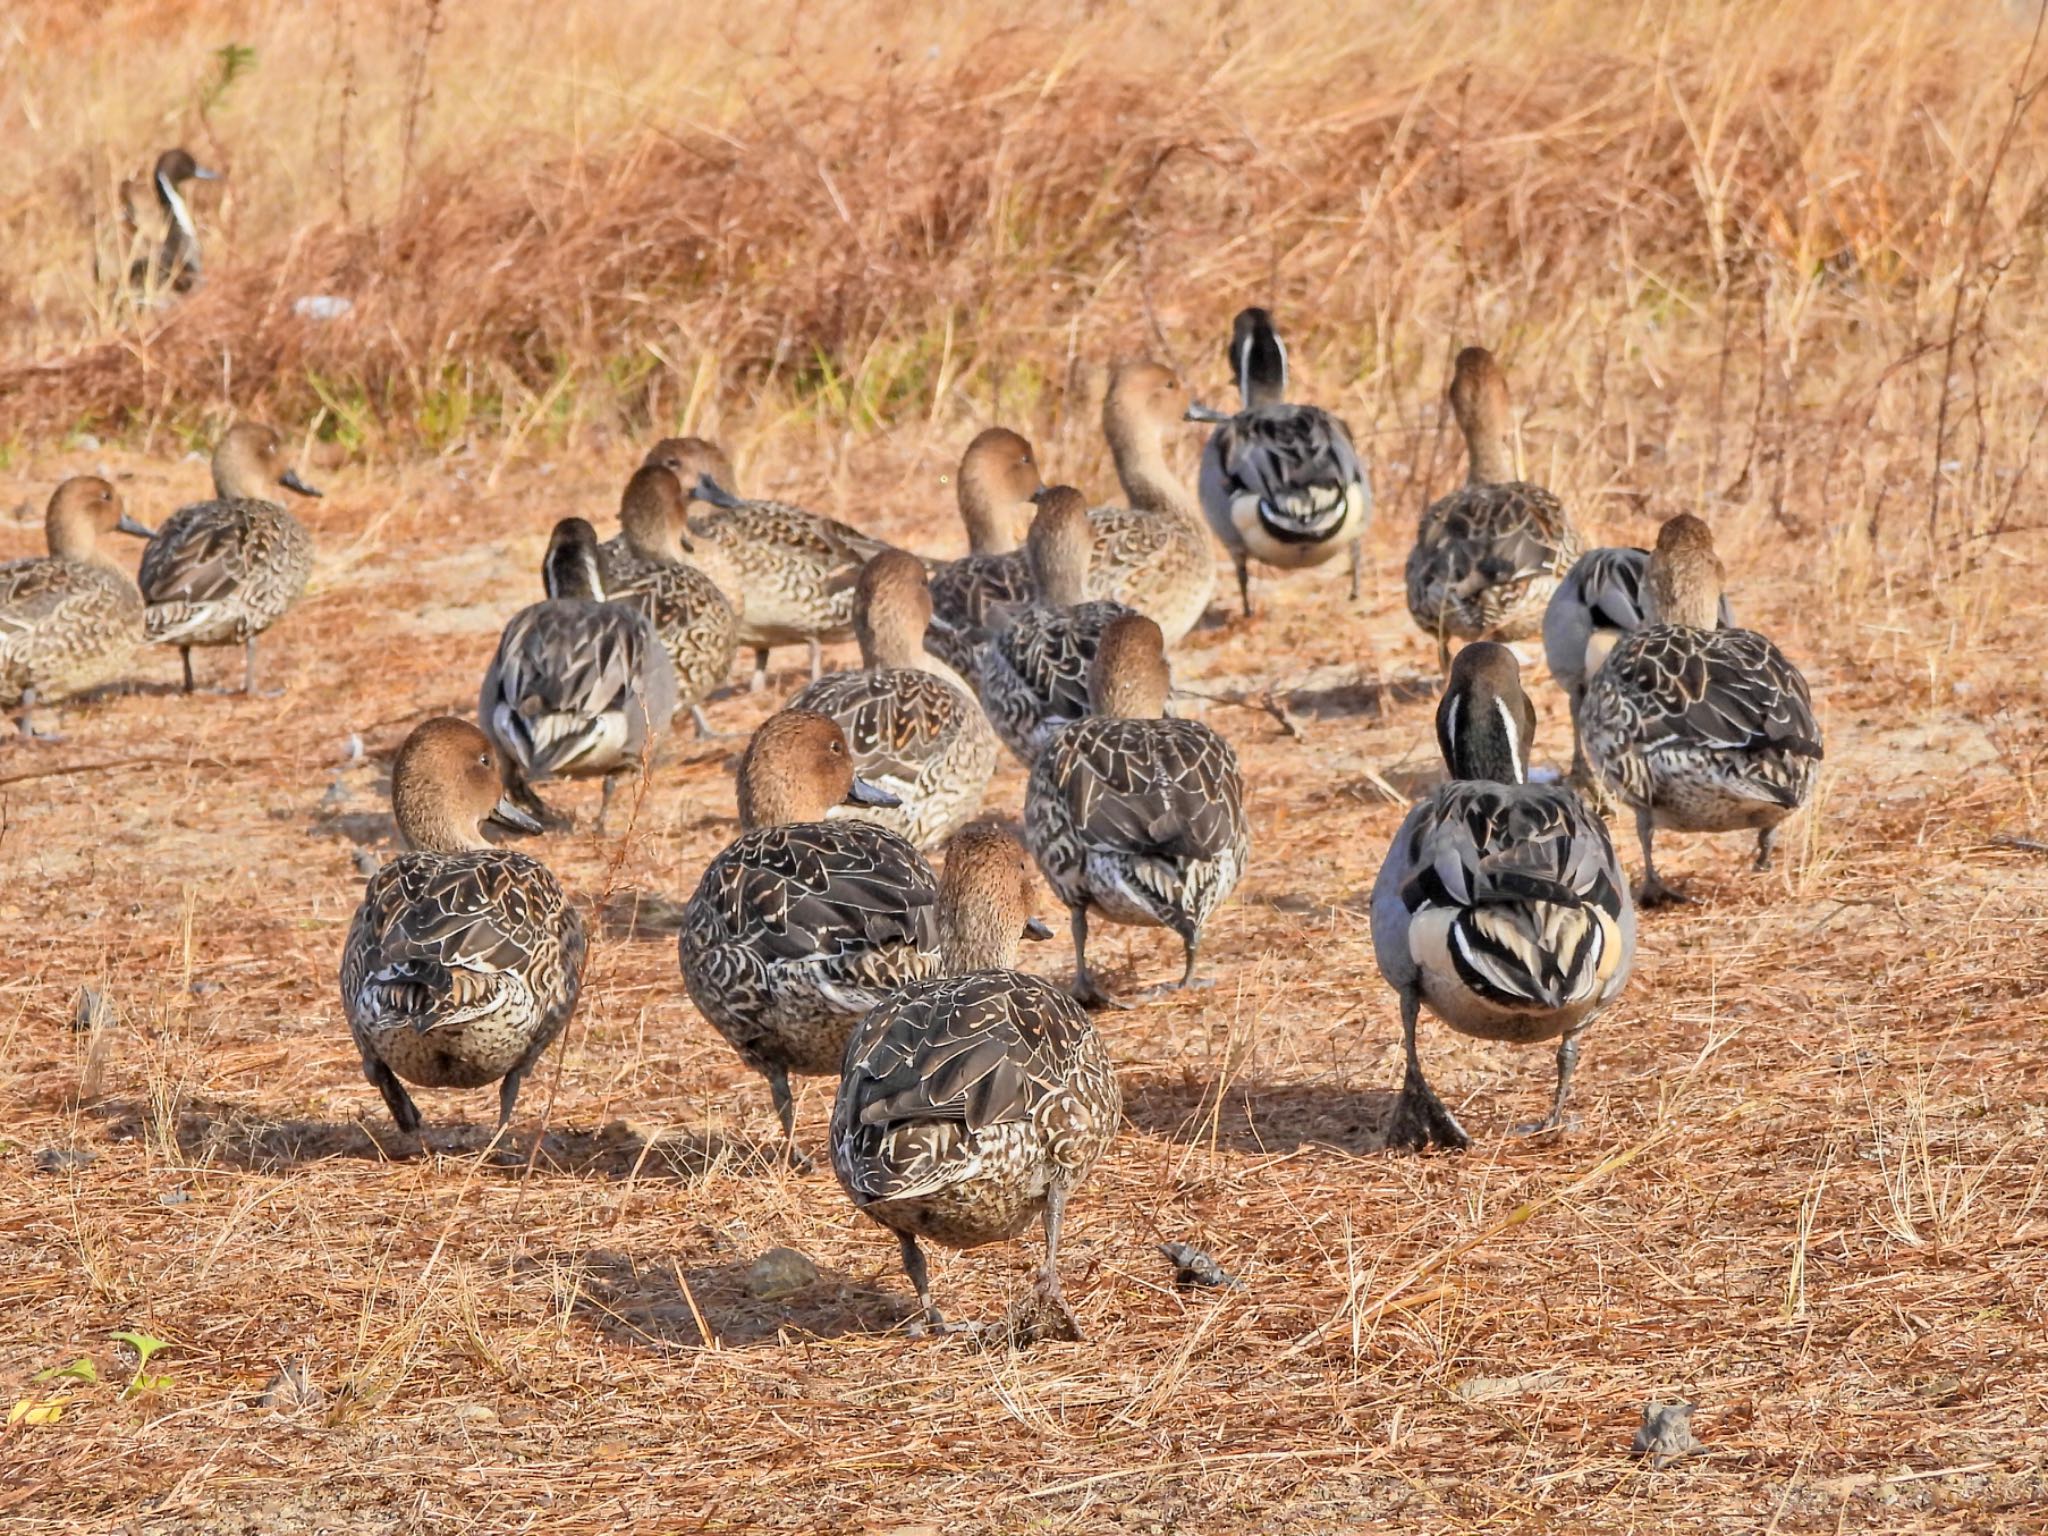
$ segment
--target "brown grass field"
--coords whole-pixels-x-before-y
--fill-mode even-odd
[[[262,414],[303,440],[320,559],[308,597],[265,641],[272,698],[175,694],[175,655],[144,654],[132,688],[59,708],[63,745],[0,748],[0,1530],[65,1531],[2038,1532],[2048,1528],[2048,1058],[2043,1052],[2045,475],[2048,146],[2027,9],[1842,0],[1549,0],[1529,6],[1055,5],[1006,27],[963,3],[777,0],[693,20],[670,5],[26,0],[0,21],[0,559],[40,552],[40,507],[62,476],[105,469],[147,522],[205,491],[201,449],[233,415]],[[538,847],[594,918],[583,1007],[496,1147],[490,1094],[424,1093],[433,1155],[404,1160],[356,1063],[334,984],[364,850],[389,853],[388,755],[422,716],[468,711],[500,623],[534,595],[548,526],[573,510],[605,526],[649,436],[696,429],[733,445],[745,480],[937,554],[963,548],[948,478],[961,446],[991,419],[1026,430],[1053,478],[1110,489],[1094,415],[1107,360],[1150,351],[1221,404],[1230,314],[1268,302],[1290,338],[1299,394],[1348,416],[1379,495],[1361,603],[1335,570],[1261,583],[1255,623],[1217,607],[1175,662],[1246,763],[1255,863],[1205,946],[1216,989],[1104,1019],[1130,1122],[1072,1208],[1065,1270],[1088,1340],[1030,1347],[910,1338],[895,1248],[831,1183],[777,1166],[767,1096],[681,996],[671,914],[733,829],[733,742],[681,742],[619,836],[558,835]],[[1569,1134],[1509,1139],[1549,1091],[1550,1057],[1424,1029],[1434,1080],[1477,1138],[1466,1156],[1388,1156],[1378,1134],[1400,1072],[1397,1012],[1369,952],[1365,897],[1402,803],[1434,770],[1434,649],[1405,615],[1399,572],[1418,511],[1463,472],[1441,395],[1454,350],[1495,345],[1515,382],[1523,458],[1600,542],[1643,542],[1682,508],[1714,523],[1739,611],[1806,669],[1830,748],[1820,795],[1763,877],[1739,840],[1669,837],[1666,868],[1702,899],[1646,918],[1632,986],[1589,1036]],[[230,174],[196,196],[208,281],[160,310],[94,281],[156,238],[121,231],[118,185],[178,141]],[[939,1262],[941,1304],[992,1320],[1024,1289],[1036,1241]],[[1703,1453],[1654,1469],[1629,1444],[1647,1400],[1692,1401]],[[1126,986],[1173,973],[1170,938],[1110,929],[1101,956]],[[778,1244],[809,1255],[819,1279],[779,1300],[749,1294],[748,1266]],[[1156,1243],[1205,1246],[1244,1288],[1179,1293]],[[713,721],[742,732],[798,681],[788,653],[769,696],[719,699]],[[1568,721],[1536,659],[1540,761],[1569,755]],[[325,326],[292,310],[309,293],[356,302]],[[831,1095],[811,1082],[799,1114],[815,1142]],[[1014,813],[1023,777],[1006,763],[988,803]],[[112,1004],[97,1028],[74,1028],[82,988]],[[311,1379],[303,1402],[268,1390],[286,1366]],[[142,1369],[119,1330],[168,1341]],[[1064,941],[1028,958],[1064,976]]]

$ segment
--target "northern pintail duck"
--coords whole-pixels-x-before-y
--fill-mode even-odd
[[[268,426],[245,421],[228,430],[211,458],[216,499],[183,507],[164,522],[143,553],[139,575],[148,640],[179,647],[185,691],[193,691],[192,647],[242,644],[245,651],[244,692],[253,693],[257,639],[302,595],[312,570],[313,542],[302,522],[266,497],[273,485],[310,498],[322,495],[288,464],[280,436]]]
[[[392,773],[393,816],[408,850],[384,865],[369,882],[345,943],[340,970],[342,1003],[368,1080],[379,1089],[400,1132],[417,1136],[422,1118],[403,1084],[470,1089],[499,1083],[499,1127],[510,1122],[523,1079],[570,1019],[578,997],[586,948],[585,924],[550,871],[530,856],[494,847],[480,835],[484,822],[535,833],[540,826],[502,796],[499,764],[487,738],[466,721],[443,716],[416,727],[399,751]]]
[[[545,600],[521,610],[505,627],[480,689],[477,719],[504,759],[506,785],[513,802],[532,815],[563,825],[566,820],[542,803],[532,787],[554,778],[603,776],[604,792],[596,827],[602,832],[616,786],[625,776],[644,769],[667,734],[679,695],[674,665],[646,615],[631,605],[608,602],[599,569],[596,534],[587,520],[572,518],[557,523],[544,563]]]
[[[981,701],[997,735],[1027,767],[1036,760],[1058,727],[1089,712],[1088,672],[1105,626],[1134,610],[1109,600],[1082,601],[1088,582],[1091,548],[1090,520],[1080,492],[1064,485],[1042,491],[1025,550],[1035,588],[1034,602],[984,641],[975,668]]]
[[[927,862],[899,833],[867,822],[826,819],[829,809],[843,803],[887,804],[893,797],[857,777],[843,732],[832,718],[807,710],[783,710],[757,729],[737,772],[741,836],[710,862],[684,911],[678,960],[686,989],[701,1013],[753,1070],[767,1078],[792,1165],[809,1166],[797,1146],[789,1075],[837,1075],[844,1059],[847,1038],[857,1020],[898,987],[934,974],[938,965],[937,882]]]
[[[1104,631],[1089,674],[1090,716],[1058,730],[1034,765],[1025,794],[1024,836],[1051,888],[1069,908],[1075,952],[1075,996],[1086,1005],[1124,1006],[1096,982],[1085,958],[1090,911],[1116,923],[1170,928],[1181,938],[1186,956],[1180,987],[1194,985],[1201,934],[1208,919],[1233,890],[1249,858],[1249,831],[1240,766],[1228,741],[1202,722],[1161,718],[1170,682],[1159,626],[1139,614],[1117,618]]]
[[[1043,485],[1031,443],[1009,429],[993,426],[975,436],[962,458],[956,484],[958,506],[968,534],[970,553],[963,558],[934,565],[930,574],[933,616],[923,641],[927,649],[972,684],[979,649],[991,633],[1031,603],[1033,589],[1028,564],[1015,536],[1014,525]]]
[[[1579,720],[1587,761],[1601,783],[1634,811],[1646,869],[1639,898],[1645,906],[1684,897],[1657,877],[1651,852],[1655,827],[1704,832],[1756,830],[1756,869],[1768,868],[1780,825],[1812,794],[1824,748],[1804,677],[1766,637],[1748,630],[1716,627],[1724,575],[1709,528],[1700,519],[1683,513],[1662,525],[1644,585],[1646,624],[1617,643],[1587,685]]]
[[[153,190],[165,219],[165,235],[155,257],[139,257],[130,265],[130,284],[139,289],[184,293],[197,285],[201,276],[201,253],[196,225],[181,189],[191,180],[210,181],[218,179],[218,173],[202,166],[182,147],[164,151],[156,161],[152,175]]]
[[[932,603],[921,561],[903,552],[888,551],[868,562],[855,593],[854,626],[862,656],[862,669],[832,674],[804,688],[788,706],[828,715],[840,725],[852,750],[856,775],[900,802],[894,806],[847,805],[831,813],[871,821],[899,832],[920,849],[934,847],[975,813],[996,764],[997,743],[983,710],[964,684],[937,676],[930,668],[942,665],[922,650]]]
[[[1053,984],[1015,970],[1019,936],[1032,927],[1029,867],[1015,840],[992,826],[977,823],[957,833],[948,848],[940,900],[944,976],[905,987],[862,1019],[848,1044],[831,1126],[831,1157],[840,1182],[861,1212],[896,1235],[925,1323],[946,1327],[932,1299],[921,1239],[959,1250],[1018,1237],[1035,1217],[1043,1222],[1046,1248],[1037,1290],[1079,1336],[1058,1279],[1058,1253],[1067,1201],[1114,1137],[1123,1107],[1115,1072],[1086,1012]]]
[[[1448,673],[1450,638],[1518,640],[1537,633],[1550,595],[1581,552],[1581,540],[1560,500],[1545,487],[1514,479],[1506,379],[1492,355],[1481,347],[1467,347],[1457,357],[1449,398],[1468,445],[1468,484],[1431,504],[1423,513],[1406,567],[1407,603],[1415,622],[1438,642],[1440,668]]]
[[[1437,737],[1451,778],[1414,806],[1393,840],[1371,894],[1371,931],[1379,970],[1399,995],[1406,1065],[1404,1083],[1386,1136],[1388,1146],[1465,1148],[1470,1138],[1425,1081],[1415,1035],[1424,1004],[1450,1027],[1475,1038],[1522,1043],[1558,1040],[1556,1086],[1550,1113],[1528,1133],[1560,1125],[1583,1029],[1622,991],[1632,963],[1636,923],[1629,892],[1604,823],[1567,787],[1525,782],[1535,718],[1512,653],[1501,645],[1482,641],[1459,652],[1437,712]]]
[[[1234,416],[1191,402],[1186,419],[1217,424],[1204,451],[1197,483],[1203,514],[1234,564],[1245,618],[1251,616],[1248,562],[1254,559],[1283,571],[1313,567],[1349,551],[1352,599],[1360,596],[1361,538],[1371,516],[1369,480],[1344,421],[1319,407],[1287,403],[1287,350],[1264,308],[1246,308],[1236,316],[1228,356],[1237,380],[1241,408]]]
[[[1207,525],[1197,502],[1166,461],[1163,436],[1186,418],[1182,386],[1171,371],[1153,362],[1122,362],[1113,370],[1101,420],[1127,503],[1096,507],[1089,512],[1094,534],[1089,583],[1090,597],[1116,600],[1156,620],[1170,645],[1179,642],[1203,616],[1214,588],[1214,560]]]
[[[738,641],[755,652],[754,691],[765,686],[769,653],[772,647],[802,643],[809,647],[812,679],[821,676],[820,644],[851,638],[852,591],[867,560],[891,546],[838,521],[783,502],[743,498],[731,488],[729,465],[721,479],[711,458],[719,451],[692,438],[657,444],[649,460],[674,469],[696,503],[689,527],[695,548],[692,557],[733,600],[739,618]],[[674,444],[696,444],[689,454],[678,451]]]
[[[1546,604],[1542,633],[1548,671],[1566,694],[1572,714],[1573,738],[1572,784],[1586,794],[1599,792],[1584,759],[1577,717],[1589,678],[1598,671],[1617,641],[1645,624],[1643,587],[1650,559],[1649,552],[1632,546],[1589,549],[1576,562]],[[1724,594],[1718,608],[1719,625],[1726,626],[1733,622]]]
[[[0,564],[0,704],[20,706],[19,729],[23,738],[36,738],[32,717],[35,705],[76,694],[108,681],[122,670],[143,638],[141,597],[125,566],[104,540],[116,532],[147,538],[151,532],[126,512],[113,485],[96,477],[75,477],[60,484],[47,505],[45,521],[46,556]]]
[[[729,677],[737,645],[737,618],[734,607],[710,576],[686,562],[694,550],[687,528],[688,495],[674,473],[663,465],[645,465],[632,476],[623,495],[620,515],[622,532],[599,546],[599,569],[606,599],[638,609],[650,621],[672,661],[679,688],[679,703],[689,707],[701,737],[712,734],[701,707],[702,700]]]

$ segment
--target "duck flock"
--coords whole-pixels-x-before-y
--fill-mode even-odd
[[[746,648],[760,691],[772,648],[808,645],[813,679],[752,735],[737,770],[740,834],[705,867],[680,922],[679,979],[700,1013],[768,1085],[791,1163],[804,1167],[790,1077],[838,1079],[826,1146],[845,1196],[897,1239],[926,1323],[937,1327],[922,1243],[970,1249],[1044,1225],[1038,1295],[1071,1325],[1056,1270],[1064,1211],[1120,1126],[1120,1089],[1094,1015],[1133,1004],[1107,990],[1087,959],[1091,921],[1168,928],[1185,948],[1179,987],[1197,986],[1202,933],[1253,857],[1243,777],[1230,741],[1201,720],[1169,717],[1171,651],[1210,607],[1220,543],[1250,615],[1253,566],[1278,574],[1348,559],[1354,598],[1372,500],[1366,467],[1338,416],[1287,400],[1286,350],[1265,310],[1238,315],[1228,353],[1241,401],[1234,415],[1190,403],[1170,370],[1141,360],[1114,369],[1102,417],[1123,495],[1106,506],[1043,479],[1026,439],[992,426],[966,446],[957,487],[972,553],[950,562],[921,558],[803,507],[745,497],[717,445],[689,437],[655,443],[625,488],[615,538],[574,517],[555,526],[542,571],[546,597],[510,616],[481,684],[475,719],[420,723],[396,753],[390,795],[404,851],[371,877],[339,958],[341,1012],[400,1133],[422,1131],[412,1088],[498,1088],[500,1127],[512,1120],[521,1084],[576,1010],[589,942],[579,909],[542,860],[486,841],[487,824],[534,835],[569,823],[538,794],[552,780],[601,777],[606,815],[618,785],[661,770],[663,741],[685,714],[708,735],[704,704]],[[1683,898],[1655,873],[1654,831],[1754,832],[1761,869],[1785,820],[1811,797],[1823,748],[1803,676],[1765,636],[1732,625],[1710,528],[1689,514],[1665,522],[1654,549],[1585,549],[1558,497],[1513,475],[1506,380],[1491,354],[1461,352],[1449,396],[1469,450],[1468,482],[1423,511],[1405,573],[1411,615],[1438,644],[1445,681],[1435,720],[1447,780],[1417,801],[1394,837],[1371,895],[1371,938],[1401,1016],[1406,1074],[1386,1137],[1392,1149],[1465,1148],[1469,1136],[1427,1083],[1417,1045],[1422,1010],[1479,1039],[1556,1045],[1556,1093],[1538,1132],[1561,1124],[1582,1033],[1628,984],[1640,906]],[[313,542],[273,489],[313,496],[266,425],[231,428],[213,454],[216,499],[178,510],[152,534],[102,478],[69,479],[48,501],[47,556],[0,566],[0,694],[33,740],[37,708],[121,678],[144,642],[178,647],[189,691],[194,648],[240,645],[253,691],[259,637],[292,609],[312,568]],[[1569,779],[1530,782],[1534,713],[1510,641],[1539,637],[1576,732]],[[1033,866],[1068,910],[1075,962],[1070,988],[1016,969],[1020,940],[1052,936],[1034,916]],[[1186,420],[1213,423],[1194,495],[1169,466],[1164,438]],[[1022,806],[989,807],[985,792],[1003,750],[1030,768]],[[1625,808],[1635,821],[1644,871],[1633,891],[1603,819]],[[861,668],[822,675],[820,644],[857,638]],[[147,538],[136,576],[114,539]]]

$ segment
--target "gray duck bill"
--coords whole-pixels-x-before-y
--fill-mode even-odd
[[[280,478],[280,484],[300,495],[312,498],[322,498],[324,493],[303,480],[296,470],[288,470]]]
[[[133,536],[149,539],[155,536],[154,530],[142,523],[132,515],[124,512],[117,521],[116,530]]]
[[[1194,423],[1219,424],[1233,420],[1231,414],[1198,402],[1190,402],[1183,416],[1184,421]]]
[[[512,803],[509,798],[502,798],[486,819],[506,828],[531,835],[544,833],[544,826],[538,819]]]
[[[1032,917],[1026,920],[1023,930],[1023,937],[1036,941],[1048,941],[1054,937],[1054,930],[1040,918]]]
[[[895,808],[902,804],[901,798],[863,779],[855,777],[844,803],[882,808]]]

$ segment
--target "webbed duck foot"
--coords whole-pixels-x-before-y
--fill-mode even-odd
[[[1511,1128],[1510,1134],[1516,1137],[1532,1137],[1554,1132],[1570,1133],[1579,1129],[1580,1121],[1576,1115],[1561,1116],[1554,1114],[1535,1121],[1518,1123]]]
[[[1134,1006],[1131,1001],[1101,987],[1091,977],[1083,976],[1077,980],[1073,992],[1074,999],[1085,1008],[1093,1010],[1129,1010]]]
[[[1636,904],[1641,909],[1649,909],[1661,906],[1690,904],[1693,898],[1682,889],[1669,885],[1655,875],[1651,875],[1642,882],[1636,894]]]
[[[1444,1150],[1463,1151],[1470,1147],[1470,1138],[1456,1119],[1427,1085],[1411,1079],[1404,1088],[1396,1104],[1385,1134],[1385,1144],[1389,1149],[1420,1152],[1434,1146]]]

